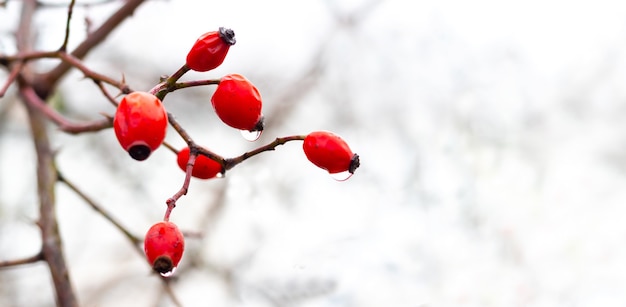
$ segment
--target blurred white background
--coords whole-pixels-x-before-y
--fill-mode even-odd
[[[329,129],[342,136],[361,157],[361,167],[349,181],[337,182],[307,161],[297,141],[257,156],[229,171],[225,179],[192,182],[189,193],[181,199],[171,218],[185,231],[202,234],[201,238],[188,238],[186,252],[172,285],[183,306],[626,306],[626,120],[626,4],[620,1],[402,1],[398,0],[292,1],[170,1],[148,1],[85,60],[88,67],[118,79],[123,75],[134,90],[146,90],[182,65],[188,49],[199,35],[223,25],[234,29],[238,40],[221,67],[209,73],[189,73],[184,79],[216,78],[226,73],[242,73],[255,83],[263,94],[267,128],[259,141],[250,144],[216,118],[208,101],[213,88],[196,88],[169,94],[164,102],[199,143],[230,158],[281,136]],[[139,237],[164,214],[165,200],[177,191],[184,180],[172,153],[163,148],[143,163],[132,160],[119,147],[111,130],[77,137],[54,133],[59,169]],[[141,255],[135,252],[122,235],[63,185],[58,186],[59,217],[73,282],[84,306],[171,306],[171,302]],[[13,101],[14,88],[0,103],[0,261],[31,255],[39,249],[33,151],[21,106]],[[49,306],[55,304],[45,265],[39,264],[0,271],[0,306]],[[81,121],[114,111],[89,80],[74,72],[66,78],[57,95],[67,115]],[[45,9],[38,18],[40,49],[56,49],[62,41],[66,8]],[[86,16],[96,25],[120,4],[114,2],[75,10],[70,44],[77,44],[84,36]],[[20,1],[11,1],[0,12],[0,52],[14,53],[11,34],[19,17]],[[182,148],[182,140],[171,130],[166,141]]]

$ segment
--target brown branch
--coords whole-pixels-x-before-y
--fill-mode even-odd
[[[19,74],[23,66],[23,62],[19,61],[17,64],[13,66],[9,75],[2,88],[0,88],[0,98],[2,98],[10,86],[15,80]]]
[[[98,28],[89,34],[86,39],[75,48],[70,54],[77,59],[82,59],[96,46],[105,40],[111,32],[117,28],[123,21],[134,13],[135,9],[142,4],[145,0],[127,0],[122,7],[121,7],[113,14]],[[32,83],[36,85],[36,91],[40,97],[47,97],[51,91],[59,81],[72,67],[68,62],[63,61],[50,71],[44,74],[38,76],[36,80]]]
[[[181,67],[172,75],[168,77],[168,76],[163,77],[161,82],[152,88],[149,92],[154,95],[161,100],[164,100],[166,94],[176,89],[173,89],[175,85],[177,80],[179,79],[186,73],[190,70],[186,64]]]
[[[25,98],[25,103],[29,105],[57,125],[61,131],[71,134],[75,134],[87,132],[94,132],[109,128],[111,127],[112,123],[111,117],[106,117],[103,119],[85,123],[73,123],[52,108],[35,93],[34,88],[26,87],[21,89],[21,93]]]
[[[36,262],[44,260],[42,251],[32,256],[24,258],[12,260],[0,261],[0,269],[7,268],[28,264],[36,263]]]
[[[58,306],[78,306],[78,304],[73,287],[71,283],[68,269],[64,255],[62,242],[58,227],[58,223],[55,210],[56,209],[55,198],[56,169],[54,161],[54,155],[50,143],[48,135],[47,127],[45,123],[46,119],[43,114],[32,107],[32,103],[25,103],[29,118],[33,140],[37,156],[37,176],[38,180],[37,189],[40,205],[40,216],[38,224],[41,229],[43,257],[48,264],[55,290],[57,303]],[[20,91],[23,101],[28,99],[22,88]]]
[[[56,215],[55,191],[56,175],[53,151],[51,147],[44,115],[34,109],[31,103],[24,103],[26,107],[32,138],[36,153],[37,175],[37,192],[39,201],[40,215],[38,223],[41,231],[42,245],[41,253],[48,266],[55,290],[57,306],[70,307],[79,306],[70,278],[68,268],[66,263]],[[31,27],[37,4],[35,0],[23,0],[20,20],[16,38],[18,52],[27,52],[31,50],[33,45]],[[26,79],[32,80],[33,72],[30,65],[26,65],[17,79],[21,101],[27,102],[28,97],[23,90],[31,86],[25,83]]]
[[[164,217],[164,221],[169,221],[169,218],[172,211],[176,206],[176,203],[179,198],[187,194],[189,186],[194,165],[198,154],[197,150],[190,150],[190,153],[186,167],[185,178],[182,187],[171,197],[166,201],[167,208]]]
[[[162,145],[169,149],[171,151],[175,154],[178,155],[179,151],[178,149],[177,149],[172,145],[165,141],[164,141]]]
[[[97,5],[101,5],[117,1],[119,0],[101,0],[99,1],[89,1],[79,2],[75,4],[75,6],[88,7]],[[68,5],[64,3],[49,2],[45,1],[37,1],[39,7],[44,8],[49,8],[64,7]]]
[[[81,190],[78,186],[68,179],[57,170],[57,180],[65,185],[76,194],[94,210],[101,215],[109,222],[129,240],[135,251],[139,253],[143,258],[144,252],[141,246],[143,239],[139,238],[134,235],[119,222],[114,218],[95,201]],[[160,278],[162,279],[165,292],[170,298],[176,306],[182,306],[176,295],[171,287],[168,278]]]
[[[75,0],[71,0],[68,9],[66,24],[64,40],[59,50],[65,52],[67,49],[67,45],[69,40],[70,30],[70,23],[73,12],[73,9],[75,4]]]
[[[116,107],[118,106],[118,102],[115,99],[108,91],[101,80],[95,80],[94,78],[94,81],[101,91],[102,93],[113,106]]]
[[[138,251],[143,257],[143,252],[139,246],[142,240],[138,238],[132,234],[114,218],[92,199],[88,196],[72,182],[70,181],[57,170],[57,180],[63,183],[71,190],[76,194],[94,210],[101,215],[123,234],[132,244],[136,251]]]
[[[277,138],[272,142],[266,145],[260,147],[236,157],[232,158],[225,159],[224,168],[225,170],[229,170],[238,164],[254,156],[266,151],[270,151],[275,150],[276,147],[284,144],[291,141],[302,140],[307,136],[305,135],[295,135],[293,136],[281,137]],[[200,153],[204,153],[201,150]]]

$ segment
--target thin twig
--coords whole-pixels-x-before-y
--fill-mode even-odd
[[[51,58],[58,58],[64,63],[81,71],[85,77],[89,78],[95,81],[100,81],[111,85],[119,89],[123,93],[127,94],[134,91],[128,87],[124,80],[118,81],[105,75],[96,72],[90,69],[78,58],[64,51],[57,50],[59,51],[35,51],[21,52],[15,55],[2,55],[0,58],[3,62],[10,63],[15,61],[26,62],[38,59]]]
[[[109,222],[129,240],[134,250],[138,252],[141,256],[145,255],[141,247],[142,240],[134,235],[113,217],[96,202],[65,176],[57,170],[57,179],[64,184],[98,213]],[[182,306],[170,285],[169,280],[158,275],[161,279],[166,292],[176,306]]]
[[[101,5],[117,1],[119,0],[101,0],[99,1],[91,1],[79,2],[74,6],[88,7],[90,6]],[[38,0],[40,1],[37,1],[39,7],[46,8],[47,8],[63,7],[67,5],[65,3],[49,2]]]
[[[186,132],[186,131],[178,122],[173,114],[169,112],[167,112],[168,120],[169,123],[187,144],[191,146],[194,142],[190,135]]]
[[[59,49],[60,51],[65,52],[67,49],[67,45],[69,40],[70,30],[70,23],[73,12],[73,9],[75,4],[75,0],[71,0],[68,9],[66,24],[64,41]]]
[[[164,217],[164,221],[169,221],[169,218],[172,211],[176,206],[176,202],[182,196],[187,194],[189,186],[194,165],[198,154],[197,150],[190,150],[190,153],[186,168],[186,172],[184,181],[182,187],[171,197],[166,201],[167,208]]]
[[[92,79],[96,84],[99,88],[102,93],[112,105],[116,107],[118,106],[118,102],[115,99],[108,91],[105,87],[103,82],[100,80]]]
[[[291,141],[302,140],[307,136],[305,135],[292,135],[294,136],[281,137],[277,138],[272,142],[266,145],[260,147],[236,157],[232,158],[225,159],[224,168],[225,170],[229,170],[238,164],[256,155],[266,151],[270,151],[275,150],[276,147],[284,144]],[[204,153],[201,150],[200,153]]]
[[[161,100],[164,100],[165,96],[171,91],[171,89],[175,84],[177,80],[178,80],[186,73],[190,70],[186,64],[178,69],[174,74],[168,77],[167,76],[158,84],[152,88],[149,92],[154,95]]]
[[[167,142],[164,141],[162,145],[164,146],[177,155],[179,151],[179,150],[175,148],[175,147]]]
[[[134,11],[146,0],[126,0],[122,6],[105,21],[102,25],[87,36],[84,41],[79,44],[70,54],[77,59],[82,59],[96,46],[105,40],[111,32],[117,28],[125,20],[134,13]],[[36,92],[42,97],[47,97],[51,91],[65,74],[69,71],[72,66],[68,62],[63,61],[47,73],[37,77],[37,80],[33,80],[33,84],[37,85]]]
[[[40,250],[40,252],[32,256],[24,258],[12,260],[0,261],[0,269],[13,267],[22,265],[26,264],[30,264],[38,262],[44,260],[43,255],[43,254]]]
[[[45,117],[55,123],[61,131],[71,134],[77,134],[87,132],[94,132],[109,128],[111,127],[112,123],[110,116],[102,119],[84,123],[73,123],[52,108],[35,93],[34,89],[28,87],[22,89],[22,95],[26,98],[25,102],[30,105],[38,111],[45,115]]]
[[[108,221],[124,235],[132,244],[136,251],[143,255],[143,252],[139,246],[142,241],[134,235],[130,233],[130,231],[123,226],[94,200],[88,196],[79,188],[72,182],[67,179],[67,177],[62,174],[57,170],[57,177],[58,181],[63,183],[71,190],[76,194],[94,210],[97,212]]]
[[[10,86],[17,77],[19,74],[23,66],[23,62],[20,61],[12,67],[11,71],[5,83],[1,89],[0,87],[0,98],[2,98]]]
[[[59,52],[58,57],[64,62],[78,69],[83,73],[85,77],[107,83],[119,89],[122,93],[127,94],[132,91],[124,81],[118,81],[105,75],[96,72],[90,69],[78,58],[72,55],[65,52]]]

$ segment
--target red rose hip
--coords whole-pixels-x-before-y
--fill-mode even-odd
[[[220,82],[212,96],[211,101],[214,109],[219,118],[227,125],[237,129],[249,131],[263,131],[262,101],[261,96],[256,87],[247,79],[243,76],[238,74],[230,74],[221,78]]]
[[[168,123],[167,114],[163,105],[157,97],[147,92],[134,92],[125,96],[120,102],[117,108],[113,122],[114,132],[122,148],[127,151],[132,158],[139,161],[147,159],[153,151],[157,149],[162,143],[165,137]]]
[[[218,31],[214,31],[208,32],[199,37],[190,50],[186,58],[186,66],[193,70],[200,72],[208,71],[218,67],[222,64],[227,54],[230,47],[236,43],[235,34],[233,30],[220,27]]]
[[[182,234],[178,228],[173,222],[163,221],[155,224],[150,228],[146,234],[144,242],[144,250],[147,260],[154,270],[164,276],[171,274],[178,265],[183,255],[185,242]]]
[[[192,172],[192,176],[201,179],[208,179],[216,177],[220,173],[222,172],[222,166],[218,162],[207,157],[202,155],[198,155],[195,160]],[[179,151],[177,158],[177,162],[179,166],[182,170],[186,172],[187,163],[189,159],[190,153],[190,147],[186,147]]]
[[[331,174],[346,172],[353,174],[360,164],[358,155],[352,152],[347,143],[339,136],[330,132],[324,131],[317,131],[308,134],[305,138],[303,144],[303,149],[307,159],[315,165],[326,170]]]

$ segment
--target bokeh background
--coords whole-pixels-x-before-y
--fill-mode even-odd
[[[228,172],[226,178],[207,181],[194,180],[171,217],[189,235],[184,258],[170,284],[184,306],[622,306],[626,305],[626,10],[622,1],[513,1],[287,0],[193,1],[148,1],[85,60],[88,68],[127,81],[134,89],[147,90],[182,65],[188,49],[199,35],[223,25],[234,29],[238,40],[221,67],[209,73],[189,73],[184,80],[215,78],[234,71],[252,79],[263,95],[267,129],[259,140],[251,144],[218,120],[210,107],[211,86],[170,93],[164,102],[197,142],[228,158],[283,136],[328,129],[342,136],[361,157],[362,165],[351,179],[339,183],[308,162],[295,141],[253,158]],[[132,160],[119,147],[111,130],[76,136],[53,133],[59,169],[138,237],[163,216],[165,201],[180,188],[184,176],[174,161],[176,156],[164,147],[143,163]],[[172,306],[172,301],[141,256],[119,232],[64,185],[58,185],[58,212],[72,279],[84,306]],[[0,102],[0,260],[30,256],[39,249],[34,154],[23,110],[12,88]],[[43,263],[0,270],[0,306],[54,306],[48,270]],[[66,77],[52,101],[68,116],[80,122],[115,110],[90,82],[74,71]],[[63,40],[66,7],[45,8],[37,17],[39,45],[42,50],[56,49]],[[86,34],[85,18],[96,26],[121,3],[115,1],[75,9],[70,44],[77,44]],[[18,21],[20,1],[10,1],[0,12],[0,52],[15,52],[12,33]],[[180,148],[184,142],[170,129],[167,141]],[[55,63],[42,61],[43,68]]]

